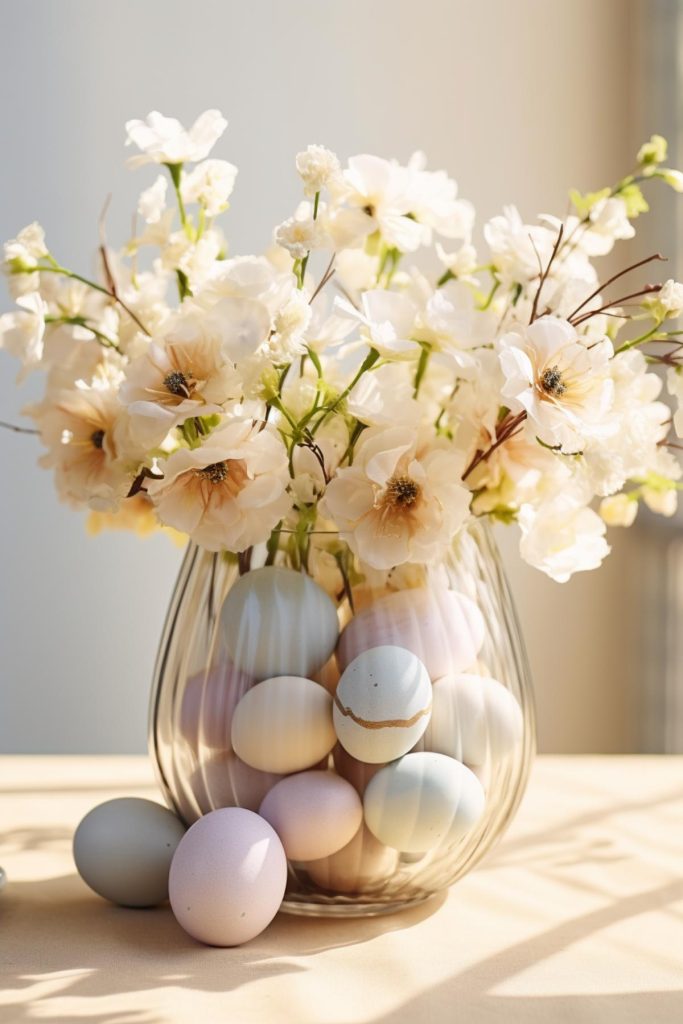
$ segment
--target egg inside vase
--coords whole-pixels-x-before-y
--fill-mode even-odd
[[[475,522],[462,530],[449,554],[439,564],[363,575],[338,536],[330,538],[331,558],[293,558],[291,541],[283,534],[276,548],[251,551],[249,564],[196,548],[189,548],[162,640],[151,707],[150,746],[167,802],[188,828],[203,815],[231,806],[259,816],[278,837],[288,862],[283,911],[307,915],[356,915],[386,913],[431,897],[471,869],[503,832],[523,794],[534,746],[532,698],[523,647],[495,547],[487,528]]]

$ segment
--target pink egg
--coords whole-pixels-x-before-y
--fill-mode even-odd
[[[226,659],[188,678],[181,701],[178,725],[180,731],[195,752],[204,747],[219,750],[231,750],[230,731],[234,709],[244,694],[254,684],[249,676],[235,668],[230,661]]]
[[[380,887],[384,881],[394,873],[398,864],[399,852],[380,843],[364,824],[345,847],[328,857],[309,862],[303,865],[314,883],[322,888],[345,893],[362,893]]]
[[[273,827],[280,837],[288,858],[295,861],[315,860],[336,852],[348,843],[360,826],[363,815],[362,804],[356,791],[350,783],[331,771],[306,771],[288,777],[273,787],[262,802],[259,812]]]
[[[194,796],[203,813],[224,807],[242,807],[256,812],[267,793],[286,776],[257,770],[242,762],[233,751],[229,751],[199,764],[190,777],[190,785]]]
[[[338,743],[333,750],[334,765],[338,774],[352,784],[356,791],[362,796],[369,781],[384,765],[380,763],[367,763],[358,760],[346,751],[342,745]]]
[[[357,614],[343,630],[337,649],[337,658],[341,672],[361,653],[377,646],[392,645],[403,647],[415,654],[424,664],[432,680],[451,672],[462,671],[475,661],[484,641],[485,626],[482,614],[476,604],[466,596],[448,589],[414,588],[396,592],[381,598]]]
[[[194,938],[206,944],[223,947],[239,945],[252,939],[265,929],[279,909],[285,890],[287,875],[286,857],[280,840],[270,825],[254,812],[240,808],[224,808],[208,814],[197,821],[181,839],[171,863],[169,882],[169,898],[173,912],[180,925]]]

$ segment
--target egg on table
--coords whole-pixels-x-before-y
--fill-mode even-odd
[[[152,907],[167,899],[169,870],[174,853],[185,832],[185,827],[170,810],[150,800],[130,797],[109,800],[92,809],[80,822],[73,839],[73,856],[79,874],[89,887],[102,897],[120,905],[132,907]]]
[[[520,705],[512,693],[495,679],[468,674],[450,674],[436,681],[432,688],[433,704],[432,715],[420,743],[422,749],[444,754],[473,765],[497,764],[520,743],[523,735],[523,715]]]
[[[333,714],[336,733],[342,746],[357,760],[373,763],[383,763],[397,758],[411,749],[425,730],[431,710],[432,688],[428,673],[419,658],[403,647],[386,645],[363,651],[344,670],[335,692]]]
[[[364,794],[364,815],[367,826],[380,842],[406,853],[425,852],[445,842],[454,843],[474,828],[484,812],[485,794],[480,782],[466,766],[452,758],[433,752],[409,753],[397,761],[382,768],[369,783]]]
[[[173,912],[180,925],[194,938],[206,944],[223,947],[239,945],[255,937],[270,923],[280,907],[286,886],[287,866],[285,853],[277,834],[263,818],[248,809],[230,807],[214,811],[199,819],[188,831],[179,844],[172,861],[169,880],[169,896]]]
[[[380,887],[396,870],[399,856],[398,851],[379,842],[363,823],[350,841],[341,849],[329,856],[303,864],[312,882],[322,888],[344,893],[366,893]]]
[[[359,829],[363,818],[363,809],[359,795],[350,783],[331,771],[307,771],[289,776],[276,784],[265,797],[258,811],[273,827],[282,841],[287,857],[295,861],[314,860],[334,853],[346,845]]]
[[[327,593],[307,575],[276,566],[267,566],[244,574],[232,587],[225,598],[221,613],[222,633],[231,659],[236,667],[258,681],[277,676],[294,676],[309,677],[324,665],[333,653],[338,639],[339,625],[335,605]]]
[[[485,629],[483,617],[477,605],[469,597],[445,588],[432,589],[419,587],[395,592],[380,598],[354,616],[342,632],[337,649],[337,658],[342,671],[361,653],[376,646],[397,645],[408,649],[423,662],[432,680],[453,671],[463,671],[475,662],[484,641]]]
[[[237,706],[233,715],[231,734],[232,745],[237,756],[249,766],[264,772],[287,774],[313,767],[331,751],[336,741],[332,715],[332,697],[322,685],[305,678],[290,675],[263,680],[247,692]]]

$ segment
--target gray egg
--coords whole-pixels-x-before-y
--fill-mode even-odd
[[[185,827],[171,811],[155,802],[139,798],[118,798],[102,803],[89,812],[78,826],[73,839],[73,854],[77,870],[87,885],[102,897],[120,905],[131,907],[154,906],[168,899],[168,882],[170,866],[175,850],[185,832]]]

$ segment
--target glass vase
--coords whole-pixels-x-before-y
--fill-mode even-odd
[[[331,820],[332,806],[322,807],[320,823],[315,821],[315,800],[289,814],[313,817],[313,847],[292,847],[283,909],[292,913],[353,915],[386,913],[431,897],[471,870],[507,827],[523,795],[535,746],[533,699],[524,647],[496,545],[487,525],[476,519],[463,529],[440,564],[403,566],[389,573],[359,572],[350,551],[336,535],[310,538],[283,534],[237,558],[189,545],[173,593],[159,649],[150,706],[149,746],[166,801],[188,825],[214,809],[236,805],[258,812],[268,794],[285,778],[307,772],[304,783],[329,784],[332,773],[345,810]],[[321,857],[319,841],[341,847]]]

